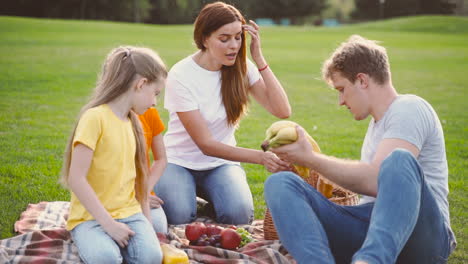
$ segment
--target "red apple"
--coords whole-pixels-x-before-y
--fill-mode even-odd
[[[195,223],[188,224],[185,228],[185,234],[187,239],[191,241],[194,241],[198,239],[201,235],[206,234],[207,227],[202,223],[200,222],[193,222]]]
[[[207,228],[206,233],[209,236],[217,235],[221,233],[224,229],[225,228],[212,224],[207,224],[206,227]]]
[[[241,236],[234,230],[230,228],[225,228],[221,233],[221,247],[227,249],[235,249],[240,245],[241,241]]]

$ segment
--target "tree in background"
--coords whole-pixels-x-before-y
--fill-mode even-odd
[[[384,0],[355,0],[355,10],[352,14],[352,18],[359,20],[370,20],[403,16],[427,14],[453,14],[455,10],[456,6],[455,2],[452,0]]]
[[[277,22],[283,18],[289,18],[292,24],[296,24],[304,18],[308,16],[320,14],[326,7],[326,0],[258,0],[256,1],[249,1],[250,5],[246,8],[252,16],[258,18],[271,18]]]
[[[145,21],[149,23],[162,24],[188,24],[193,23],[196,17],[203,6],[209,3],[218,1],[216,0],[149,0],[152,6],[150,13],[150,17]],[[249,7],[251,3],[256,3],[257,0],[250,1],[232,0],[224,0],[223,2],[233,5],[241,11],[245,15],[249,16]]]
[[[106,20],[125,21],[132,21],[139,22],[144,20],[148,17],[151,6],[149,0],[17,0],[13,1],[6,1],[0,5],[0,15],[7,15],[36,17],[59,18],[84,19]]]

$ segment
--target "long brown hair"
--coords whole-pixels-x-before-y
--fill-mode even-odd
[[[222,100],[226,111],[228,124],[231,125],[236,125],[240,119],[247,111],[249,84],[247,76],[247,61],[245,33],[243,30],[241,36],[241,45],[234,65],[230,66],[223,65],[221,69],[221,88]],[[205,51],[204,41],[215,31],[221,27],[232,22],[239,21],[243,24],[247,23],[239,10],[232,6],[222,2],[216,2],[207,5],[201,10],[194,24],[194,40],[197,46],[200,50]]]
[[[126,46],[113,49],[108,55],[104,63],[93,94],[90,100],[81,110],[68,141],[65,152],[61,176],[61,183],[68,188],[68,182],[71,159],[73,141],[77,125],[80,118],[88,109],[111,102],[132,88],[132,85],[138,77],[145,78],[150,82],[161,81],[167,77],[167,73],[166,66],[158,55],[152,49],[137,47]],[[146,156],[146,146],[143,131],[138,117],[135,112],[129,111],[129,117],[131,121],[136,143],[135,163],[136,171],[135,190],[137,199],[142,205],[147,199],[147,186],[148,168]]]

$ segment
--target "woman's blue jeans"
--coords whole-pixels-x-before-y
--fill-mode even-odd
[[[118,244],[104,231],[99,223],[95,220],[86,221],[80,224],[71,230],[72,238],[79,251],[80,258],[86,263],[93,264],[98,263],[102,264],[109,263],[122,263],[124,258],[127,263],[143,264],[146,263],[162,263],[162,251],[157,237],[152,226],[145,216],[141,213],[138,213],[123,219],[116,219],[116,221],[126,224],[136,234],[129,239],[128,244],[125,248],[120,248]]]
[[[169,163],[157,184],[154,191],[164,201],[163,208],[169,224],[182,224],[192,222],[196,219],[197,204],[196,199],[197,195],[200,191],[206,195],[206,197],[201,197],[212,203],[215,210],[217,222],[227,224],[249,224],[253,219],[253,201],[251,192],[246,179],[246,175],[242,167],[238,165],[226,164],[213,169],[200,171],[188,169],[181,166]]]
[[[437,205],[432,192],[425,182],[423,173],[418,163],[408,151],[396,150],[382,162],[378,178],[378,195],[375,202],[356,206],[342,206],[332,203],[298,176],[290,172],[282,172],[271,175],[265,183],[265,198],[281,241],[286,248],[299,263],[349,263],[360,260],[370,263],[445,263],[456,243],[450,228],[444,219]]]

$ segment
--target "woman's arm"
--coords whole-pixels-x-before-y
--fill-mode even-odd
[[[152,150],[154,161],[151,168],[150,172],[150,176],[148,182],[148,187],[149,189],[148,191],[150,194],[154,187],[159,180],[163,173],[166,167],[167,163],[167,158],[164,145],[162,133],[153,137],[152,142]],[[149,195],[150,208],[159,208],[165,202],[161,199],[156,195]]]
[[[72,154],[72,157],[69,174],[68,184],[73,192],[86,209],[96,220],[109,235],[122,247],[128,246],[128,239],[135,234],[128,226],[122,223],[115,221],[107,211],[99,200],[96,194],[87,181],[87,176],[91,163],[94,151],[83,144],[79,144],[74,147]]]
[[[220,142],[214,139],[213,138],[206,124],[206,122],[198,110],[192,110],[194,111],[182,112],[177,112],[178,116],[188,133],[196,144],[205,155],[221,158],[228,160],[242,162],[258,164],[264,165],[270,173],[289,169],[288,163],[282,161],[277,157],[273,153],[239,147],[231,146]]]
[[[253,97],[269,112],[279,118],[288,118],[291,114],[291,109],[286,92],[267,63],[262,53],[259,32],[259,27],[254,21],[250,20],[251,25],[244,25],[243,28],[250,34],[251,38],[250,51],[253,59],[259,69],[262,69],[261,73],[262,77],[255,84],[251,86],[251,92]]]

